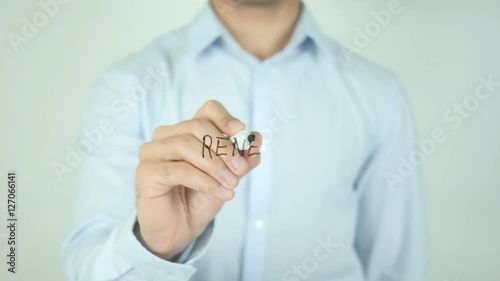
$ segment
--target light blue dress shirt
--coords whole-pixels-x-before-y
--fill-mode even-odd
[[[97,81],[90,97],[77,149],[84,154],[80,169],[81,178],[77,193],[72,228],[64,244],[63,261],[69,279],[83,281],[126,280],[272,281],[327,280],[358,281],[426,281],[429,247],[424,202],[419,185],[419,173],[404,160],[415,154],[415,137],[411,114],[398,81],[392,74],[343,50],[338,44],[324,36],[304,7],[291,40],[285,49],[270,59],[261,62],[241,49],[208,5],[192,25],[160,37],[141,51],[105,71]],[[234,199],[226,204],[204,233],[187,248],[176,262],[165,261],[153,255],[138,242],[132,231],[136,222],[135,197],[135,170],[138,163],[138,147],[149,140],[156,127],[190,119],[202,104],[211,99],[218,100],[250,129],[260,131],[264,138],[261,164],[241,181]]]

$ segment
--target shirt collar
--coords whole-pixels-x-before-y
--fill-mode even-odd
[[[307,6],[302,2],[302,9],[301,14],[287,48],[293,48],[297,47],[309,39],[316,45],[319,47],[325,47],[327,43],[327,39],[316,23]]]
[[[189,41],[188,50],[189,54],[195,56],[200,54],[204,51],[214,46],[218,40],[224,40],[228,43],[238,44],[234,40],[229,32],[221,21],[211,5],[207,4],[198,17],[192,24],[189,31]],[[301,45],[309,39],[316,45],[319,47],[325,47],[327,44],[327,39],[317,25],[309,11],[306,5],[302,2],[302,7],[301,14],[291,38],[291,39],[284,51],[288,49],[293,49]],[[230,13],[230,9],[226,12]]]
[[[222,36],[224,28],[217,15],[209,2],[204,8],[201,13],[197,18],[191,25],[189,29],[189,41],[188,50],[189,54],[194,56],[199,54],[212,45]]]

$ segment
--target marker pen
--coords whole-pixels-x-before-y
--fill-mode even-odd
[[[230,137],[231,143],[236,144],[238,149],[241,150],[247,150],[252,146],[250,145],[254,142],[256,138],[255,134],[253,134],[247,131],[241,131],[236,134]]]

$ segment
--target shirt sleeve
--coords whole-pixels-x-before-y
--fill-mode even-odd
[[[135,172],[138,162],[138,150],[141,144],[149,139],[144,131],[144,124],[147,100],[134,100],[132,96],[137,89],[134,85],[140,84],[140,79],[129,74],[125,75],[117,71],[109,70],[99,78],[91,93],[84,117],[83,126],[79,139],[74,147],[68,146],[66,161],[70,169],[79,170],[79,182],[76,192],[71,230],[67,236],[63,246],[63,263],[68,279],[73,281],[138,280],[179,281],[188,279],[197,271],[192,263],[204,254],[212,233],[213,221],[206,229],[185,251],[176,262],[166,261],[156,256],[143,247],[134,234],[133,229],[137,219],[135,192]]]
[[[380,137],[358,181],[358,190],[360,203],[355,247],[364,267],[367,281],[420,281],[427,280],[427,275],[429,260],[429,241],[424,198],[421,188],[419,170],[423,155],[416,147],[414,126],[411,112],[397,81],[393,89],[394,93],[389,100]]]

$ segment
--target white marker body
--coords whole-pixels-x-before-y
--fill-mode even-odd
[[[246,131],[241,131],[236,134],[230,137],[230,139],[233,144],[236,143],[237,143],[237,148],[240,150],[247,150],[251,147],[251,143],[248,141],[248,137],[252,134],[250,132]]]

